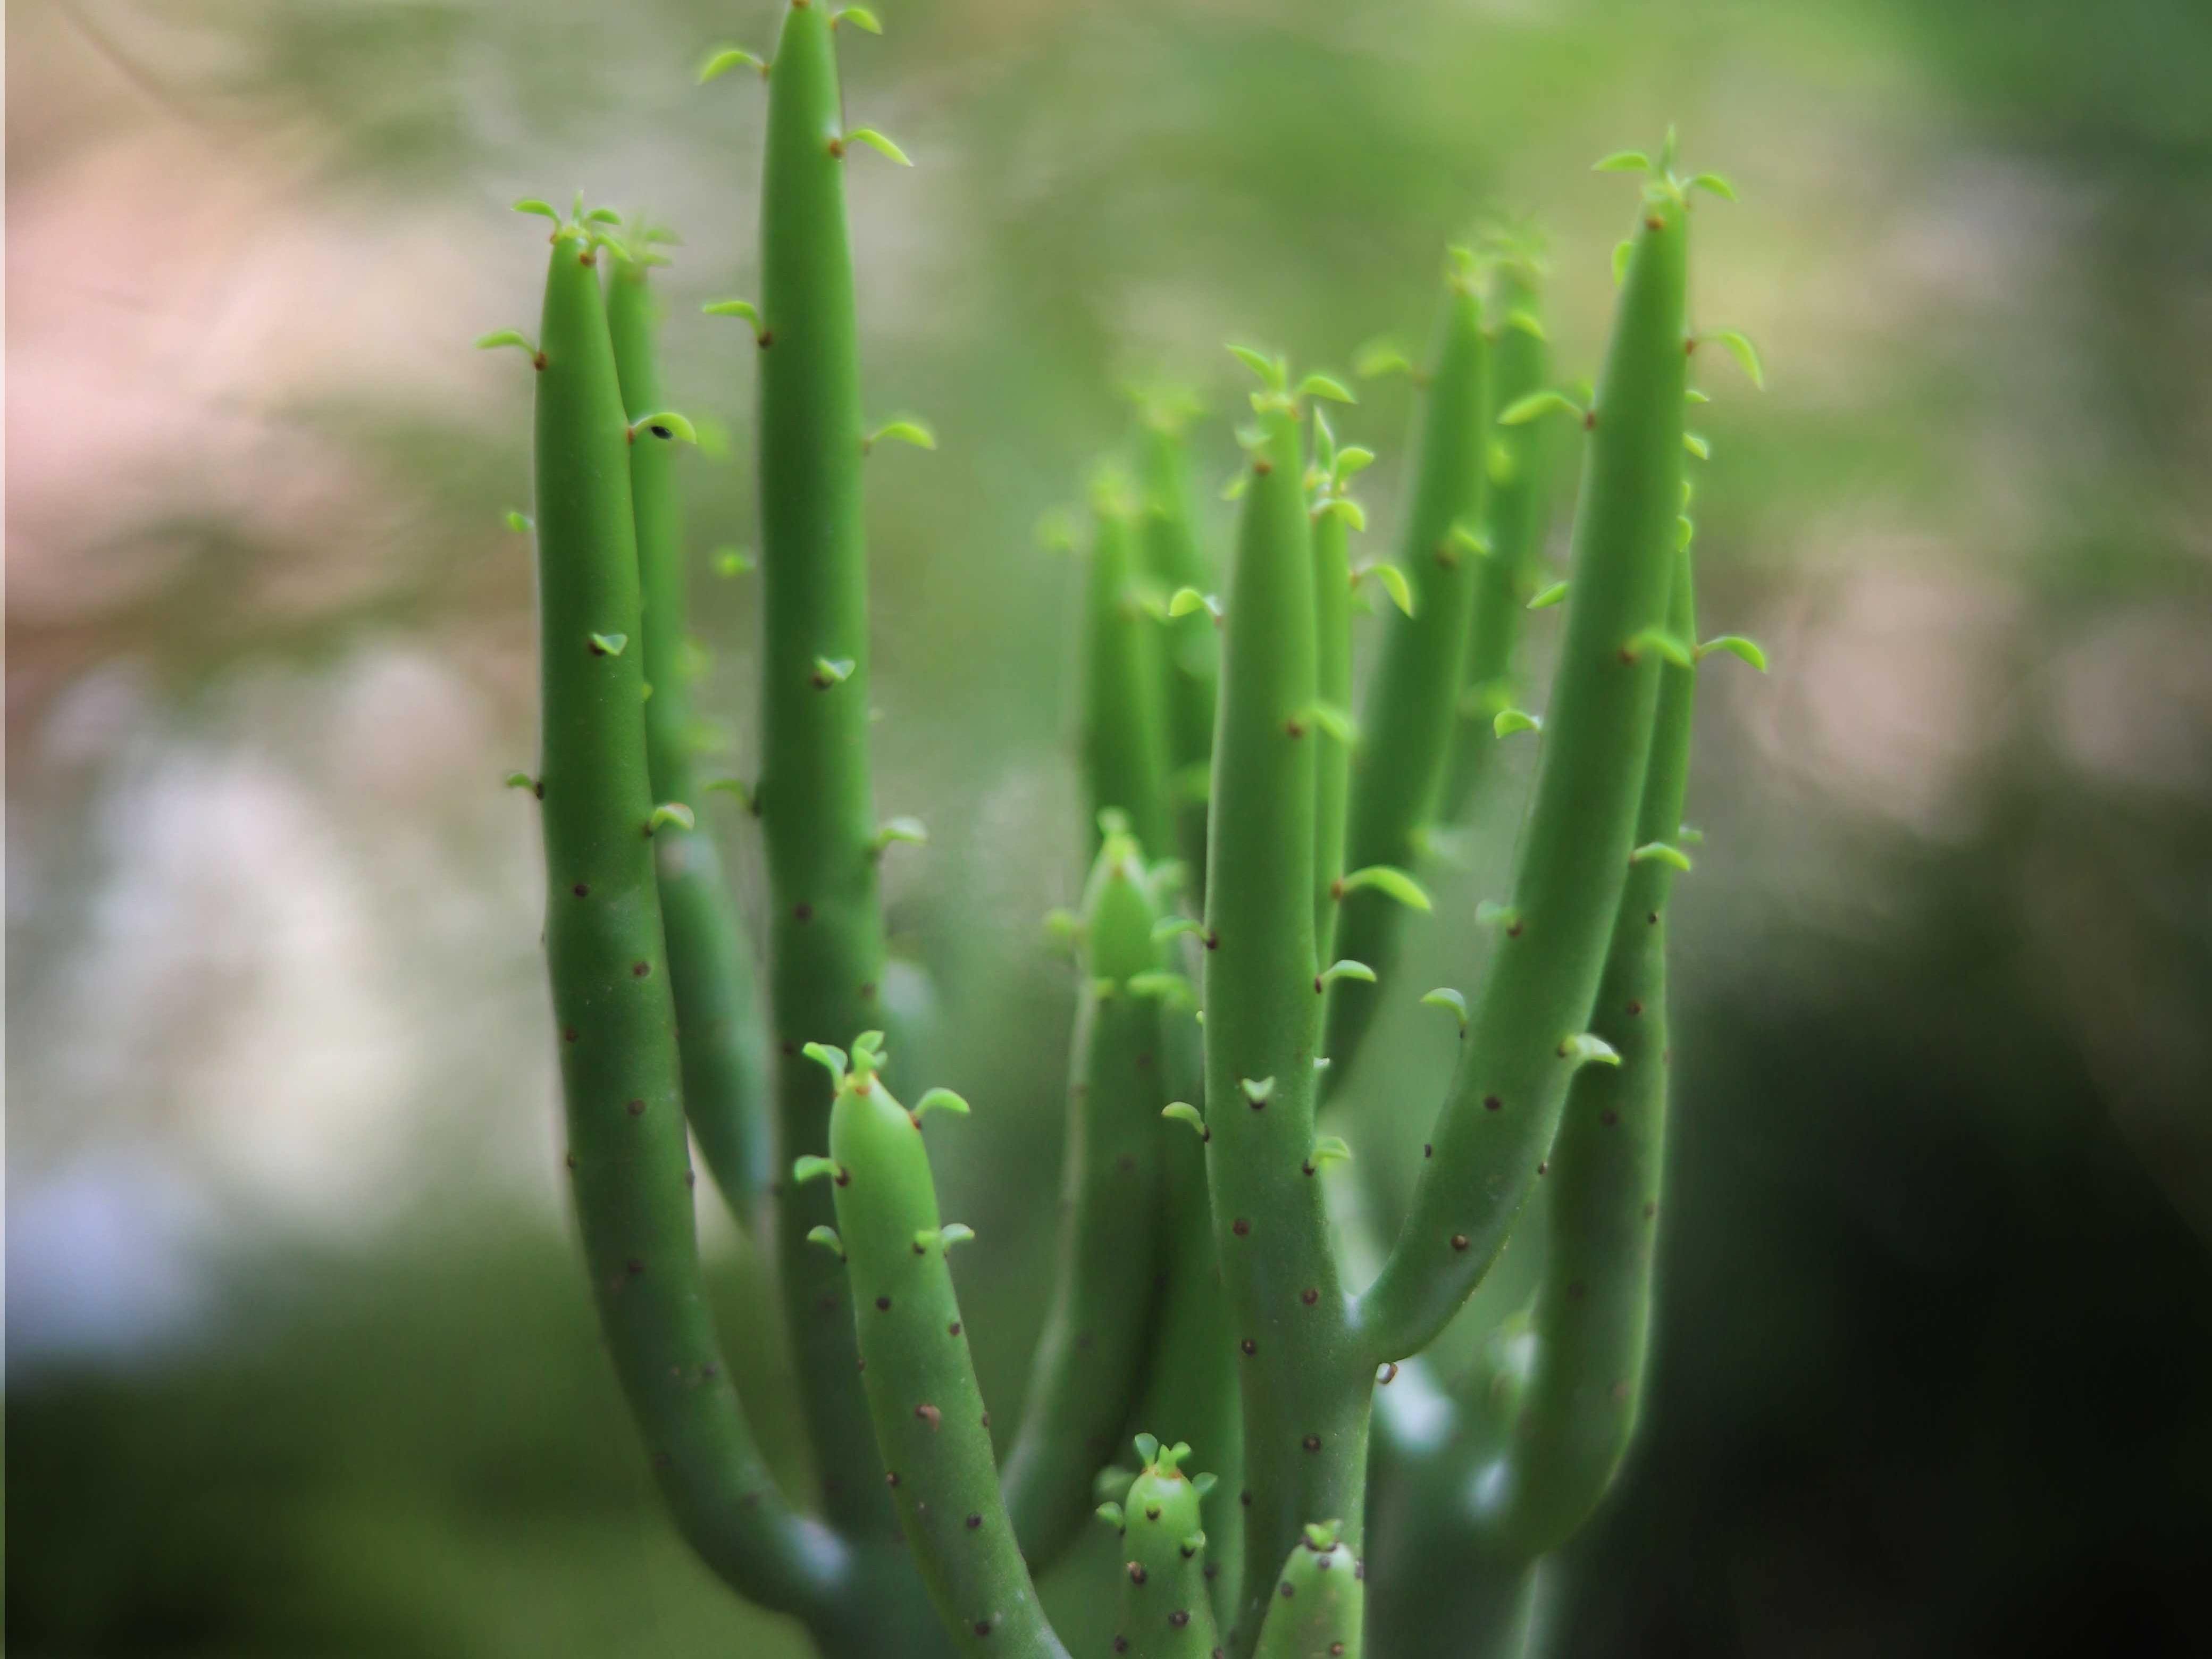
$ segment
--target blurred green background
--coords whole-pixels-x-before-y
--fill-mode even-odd
[[[1676,1133],[1647,1431],[1612,1507],[1567,1563],[1564,1653],[1838,1656],[2204,1652],[2212,1535],[2212,9],[2201,0],[881,0],[887,38],[847,46],[848,104],[916,160],[850,173],[871,408],[931,418],[939,453],[885,452],[871,468],[880,803],[934,831],[889,878],[905,1003],[934,1033],[908,1075],[959,1086],[980,1108],[945,1168],[948,1206],[985,1240],[961,1270],[987,1390],[1010,1424],[1042,1307],[1070,988],[1037,923],[1077,890],[1070,562],[1036,550],[1031,528],[1124,428],[1123,380],[1168,372],[1205,391],[1205,474],[1230,469],[1237,337],[1337,368],[1370,336],[1425,331],[1443,246],[1486,206],[1536,210],[1553,233],[1553,337],[1570,373],[1595,370],[1629,189],[1587,166],[1679,120],[1689,161],[1731,173],[1743,202],[1700,211],[1695,311],[1761,341],[1773,390],[1762,399],[1715,362],[1698,518],[1705,615],[1770,646],[1771,677],[1715,666],[1704,695],[1692,811],[1708,836],[1679,902]],[[530,564],[500,514],[527,499],[527,374],[471,337],[534,319],[540,241],[505,204],[574,188],[678,224],[669,335],[680,406],[716,422],[690,475],[711,708],[748,764],[754,593],[706,574],[708,549],[750,541],[750,342],[696,303],[752,284],[759,88],[690,81],[708,46],[769,41],[775,7],[676,0],[22,0],[7,13],[7,1637],[23,1655],[784,1655],[789,1633],[723,1595],[664,1525],[598,1348],[560,1201],[529,805],[498,785],[533,752]],[[1410,994],[1472,972],[1469,908],[1502,879],[1509,802],[1443,889],[1353,1091],[1362,1158],[1390,1170],[1440,1094],[1450,1041]],[[1376,447],[1370,550],[1389,546],[1407,393],[1378,385],[1339,429]],[[744,1356],[747,1394],[793,1463],[791,1379],[770,1345]],[[733,1320],[758,1321],[762,1266],[705,1217]],[[733,817],[720,825],[752,882],[758,850]]]

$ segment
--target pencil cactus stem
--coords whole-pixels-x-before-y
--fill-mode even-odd
[[[705,1299],[694,1233],[680,1065],[652,843],[637,833],[653,801],[642,705],[643,653],[595,655],[574,648],[581,635],[641,629],[638,559],[623,398],[597,270],[564,241],[551,251],[543,319],[549,367],[536,380],[535,465],[541,635],[543,826],[548,884],[545,942],[557,1026],[570,1180],[594,1297],[615,1368],[680,1528],[704,1559],[742,1593],[778,1609],[817,1617],[849,1575],[849,1553],[833,1534],[789,1510],[766,1471],[728,1378]]]
[[[1459,715],[1438,818],[1447,823],[1462,823],[1483,795],[1494,772],[1498,756],[1482,723],[1517,703],[1522,690],[1517,658],[1526,600],[1537,589],[1552,507],[1554,458],[1565,435],[1557,422],[1538,421],[1493,428],[1484,523],[1492,552],[1475,572]],[[1549,349],[1539,322],[1537,327],[1510,326],[1500,333],[1493,350],[1493,384],[1497,404],[1509,410],[1547,384],[1552,374]],[[1503,308],[1509,319],[1540,318],[1540,295],[1535,270],[1527,260],[1505,260],[1498,268],[1492,309]]]
[[[1340,1523],[1333,1522],[1304,1525],[1273,1582],[1255,1659],[1315,1659],[1316,1656],[1344,1656],[1355,1659],[1361,1654],[1364,1605],[1364,1565],[1342,1538]]]
[[[1534,1313],[1534,1361],[1510,1438],[1504,1500],[1492,1524],[1498,1540],[1528,1559],[1551,1551],[1577,1531],[1606,1493],[1635,1431],[1646,1362],[1667,1115],[1666,916],[1680,857],[1639,859],[1629,875],[1613,928],[1592,1022],[1592,1038],[1609,1044],[1615,1063],[1577,1073],[1549,1158],[1548,1246]],[[1697,676],[1692,669],[1672,662],[1664,668],[1636,828],[1646,848],[1669,846],[1657,837],[1678,833],[1685,793]],[[1686,638],[1694,636],[1692,556],[1686,547],[1674,553],[1668,627]]]
[[[1158,1246],[1164,1125],[1159,1004],[1126,991],[1159,960],[1152,935],[1156,918],[1136,842],[1126,831],[1109,834],[1093,866],[1086,892],[1083,984],[1071,1065],[1062,1181],[1062,1217],[1052,1305],[1036,1354],[1024,1417],[1006,1462],[1006,1499],[1024,1555],[1040,1570],[1073,1540],[1091,1501],[1091,1483],[1133,1406],[1139,1384]]]
[[[753,958],[711,836],[691,833],[693,823],[656,824],[654,853],[682,1066],[685,1112],[714,1182],[741,1223],[749,1220],[774,1175],[764,1064],[766,1037],[757,1001]],[[664,444],[631,444],[629,460],[641,595],[642,672],[654,695],[645,702],[644,724],[653,796],[663,802],[694,801],[698,784],[692,769],[694,717],[684,657],[689,636],[684,532],[675,454]],[[632,425],[664,404],[655,308],[646,265],[617,258],[607,290],[606,312],[624,404]]]
[[[884,954],[868,751],[870,685],[861,486],[863,430],[852,270],[840,167],[822,141],[842,125],[835,49],[825,8],[811,5],[786,9],[770,72],[762,206],[760,324],[775,345],[757,355],[763,597],[761,770],[754,798],[763,825],[771,907],[769,951],[777,1059],[775,1088],[779,1142],[786,1158],[823,1152],[830,1079],[799,1057],[807,1043],[836,1043],[879,1023]],[[846,1273],[818,1252],[800,1249],[810,1229],[831,1220],[830,1191],[811,1185],[777,1206],[778,1260],[794,1360],[810,1382],[801,1396],[830,1521],[855,1536],[887,1534],[893,1518],[866,1423]]]
[[[1680,200],[1662,196],[1643,202],[1595,405],[1601,416],[1589,440],[1574,535],[1574,595],[1548,702],[1543,752],[1504,936],[1474,1012],[1461,1063],[1433,1132],[1403,1229],[1358,1313],[1378,1361],[1401,1358],[1427,1346],[1495,1258],[1553,1139],[1575,1066],[1557,1054],[1559,1034],[1586,1030],[1630,860],[1664,659],[1656,652],[1623,653],[1622,643],[1665,622],[1682,486],[1687,216]]]
[[[1205,862],[1207,809],[1204,779],[1212,746],[1219,650],[1218,635],[1208,616],[1188,613],[1169,620],[1158,654],[1164,688],[1166,744],[1177,850],[1201,883]],[[1180,409],[1155,398],[1143,410],[1135,441],[1141,516],[1138,540],[1141,568],[1152,586],[1171,592],[1185,588],[1203,592],[1213,578],[1196,534],[1188,453]],[[1202,903],[1202,889],[1193,896]]]
[[[1413,585],[1411,615],[1385,615],[1382,651],[1360,718],[1364,737],[1351,797],[1344,856],[1347,865],[1412,867],[1418,858],[1417,836],[1432,819],[1440,801],[1463,675],[1472,598],[1483,558],[1471,552],[1454,531],[1482,523],[1492,435],[1490,348],[1483,301],[1464,261],[1455,256],[1413,437],[1414,472],[1398,562]],[[1347,897],[1337,924],[1335,947],[1388,973],[1396,957],[1403,919],[1379,894]],[[1355,988],[1330,997],[1325,1047],[1340,1079],[1349,1073],[1379,1002],[1374,993]]]
[[[1323,510],[1316,513],[1310,532],[1313,562],[1316,646],[1316,687],[1318,699],[1342,710],[1352,708],[1353,693],[1351,603],[1353,580],[1349,554],[1350,522],[1345,515]],[[1322,745],[1316,758],[1315,895],[1316,957],[1326,958],[1331,953],[1340,915],[1336,884],[1345,872],[1346,821],[1353,750],[1350,739],[1332,738]],[[1316,410],[1315,416],[1317,445],[1328,436],[1326,419]]]
[[[837,1173],[830,1186],[846,1261],[826,1266],[854,1285],[852,1306],[868,1407],[885,1474],[877,1484],[888,1492],[931,1600],[959,1650],[969,1654],[1065,1659],[1065,1651],[1043,1616],[1001,1499],[990,1433],[948,1265],[949,1247],[961,1230],[942,1224],[924,1142],[915,1121],[871,1067],[855,1066],[837,1083],[829,1117],[829,1139]]]
[[[1091,823],[1097,826],[1107,811],[1120,811],[1146,856],[1166,857],[1176,850],[1165,702],[1168,686],[1161,660],[1162,629],[1141,603],[1139,534],[1131,488],[1118,474],[1108,472],[1094,484],[1094,533],[1085,596],[1082,757]],[[1097,854],[1104,831],[1096,831],[1089,851]]]
[[[1125,1497],[1108,1517],[1121,1536],[1121,1588],[1112,1650],[1132,1659],[1206,1659],[1218,1650],[1216,1625],[1206,1576],[1207,1539],[1202,1522],[1202,1499],[1212,1484],[1212,1476],[1188,1477],[1180,1468],[1189,1446],[1163,1447],[1149,1434],[1136,1437],[1143,1466]]]
[[[1357,1516],[1364,1479],[1366,1412],[1372,1372],[1350,1340],[1320,1183],[1303,1173],[1313,1135],[1320,1014],[1313,907],[1289,896],[1314,892],[1317,737],[1302,715],[1315,702],[1317,641],[1300,416],[1280,365],[1259,358],[1263,380],[1252,483],[1243,501],[1225,618],[1213,763],[1204,984],[1208,1176],[1216,1242],[1240,1359],[1246,1490],[1244,1578],[1233,1644],[1249,1654],[1273,1576],[1302,1522],[1318,1513]]]

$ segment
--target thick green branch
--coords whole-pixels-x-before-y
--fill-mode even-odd
[[[1649,193],[1641,210],[1595,408],[1576,530],[1572,595],[1544,735],[1545,750],[1503,939],[1474,1012],[1459,1071],[1437,1121],[1406,1224],[1358,1314],[1376,1359],[1400,1358],[1431,1341],[1497,1255],[1552,1143],[1571,1076],[1590,1051],[1575,1041],[1584,1034],[1630,863],[1663,659],[1649,635],[1664,622],[1682,492],[1686,213],[1679,198]]]
[[[1109,476],[1096,487],[1095,533],[1087,586],[1082,757],[1093,830],[1092,854],[1097,853],[1107,812],[1119,812],[1147,857],[1157,860],[1175,854],[1161,652],[1160,623],[1148,613],[1139,580],[1136,515],[1125,483]]]

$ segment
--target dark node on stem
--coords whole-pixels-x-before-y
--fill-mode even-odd
[[[780,1042],[780,1053],[786,1057],[792,1057],[796,1055],[798,1052],[797,1045],[790,1040],[784,1040]]]
[[[1157,1504],[1146,1505],[1145,1512],[1146,1520],[1157,1522],[1161,1518],[1162,1508]]]
[[[543,781],[539,780],[532,785],[532,789],[535,798],[541,801],[544,799],[544,787]]]
[[[1296,1594],[1295,1586],[1286,1579],[1279,1584],[1279,1593],[1283,1599],[1292,1599]]]
[[[541,349],[532,353],[532,362],[534,368],[542,372],[548,365],[548,359],[545,353]]]
[[[1232,1224],[1232,1231],[1235,1236],[1241,1237],[1248,1236],[1250,1231],[1250,1224],[1248,1219],[1243,1218],[1236,1218]]]
[[[1619,1115],[1616,1110],[1607,1109],[1601,1115],[1601,1121],[1603,1126],[1608,1127],[1615,1127],[1619,1121]]]
[[[1386,1362],[1377,1379],[1378,1386],[1388,1386],[1395,1381],[1400,1368],[1397,1362]]]
[[[980,1513],[971,1513],[966,1518],[965,1525],[971,1530],[979,1529],[982,1524],[982,1518]]]
[[[1307,1434],[1303,1439],[1301,1443],[1304,1449],[1310,1453],[1317,1452],[1321,1449],[1322,1439],[1318,1434]]]
[[[1256,1353],[1256,1342],[1250,1338],[1242,1340],[1239,1346],[1243,1353],[1249,1357]]]
[[[872,981],[864,982],[859,988],[859,995],[864,1000],[872,1000],[877,994],[877,984]]]
[[[1147,1574],[1141,1563],[1131,1562],[1127,1566],[1127,1575],[1132,1583],[1141,1586],[1147,1582]]]
[[[1493,1094],[1485,1096],[1483,1102],[1485,1109],[1489,1111],[1495,1112],[1502,1109],[1502,1100],[1497,1096]]]
[[[687,1190],[696,1190],[696,1170],[686,1169],[685,1176],[685,1182]]]
[[[774,336],[772,331],[763,330],[757,337],[757,343],[759,349],[765,349],[770,347],[774,343]]]
[[[641,1275],[645,1270],[645,1262],[640,1258],[632,1256],[626,1260],[625,1267],[629,1275],[634,1278]]]
[[[573,1042],[576,1041],[578,1035],[576,1028],[570,1026],[563,1026],[562,1032],[562,1038],[564,1042]]]
[[[1211,951],[1218,949],[1219,940],[1218,932],[1209,929],[1205,935],[1203,942],[1206,949]]]
[[[981,1414],[980,1423],[981,1426],[987,1429],[991,1426],[991,1417],[989,1412],[986,1411]]]
[[[1128,1639],[1124,1636],[1117,1635],[1114,1640],[1113,1647],[1115,1653],[1123,1653],[1127,1651],[1129,1645]]]
[[[834,1184],[841,1188],[849,1186],[851,1179],[850,1170],[839,1169],[833,1177]]]
[[[891,1305],[891,1299],[887,1296],[878,1296],[875,1301],[875,1306],[880,1311],[888,1311]]]
[[[957,1320],[950,1323],[948,1327],[948,1334],[957,1338],[962,1334],[963,1328],[962,1323]]]
[[[654,423],[647,428],[654,437],[666,441],[673,436],[672,430],[666,424]]]
[[[634,963],[631,970],[634,977],[641,978],[648,976],[651,971],[650,964],[643,960]]]
[[[1423,1156],[1425,1159],[1432,1158],[1433,1152],[1432,1143],[1425,1143],[1423,1148]]]
[[[991,1634],[992,1627],[990,1621],[987,1619],[975,1621],[974,1626],[975,1633],[980,1638],[987,1638]]]
[[[630,1115],[635,1116],[641,1115],[647,1109],[647,1103],[641,1098],[633,1098],[626,1103],[626,1109]]]
[[[1507,938],[1518,938],[1522,931],[1522,922],[1517,918],[1509,923],[1505,929]]]
[[[1251,1492],[1248,1489],[1240,1492],[1240,1505],[1249,1508],[1253,1501]]]
[[[1656,909],[1647,914],[1647,924],[1655,925],[1660,921],[1659,914]]]
[[[842,138],[833,137],[828,141],[828,152],[834,157],[842,159],[845,152],[845,145]]]
[[[1662,218],[1655,215],[1646,219],[1645,225],[1647,229],[1653,232],[1663,231],[1665,225]]]
[[[572,1151],[564,1154],[564,1164],[568,1170],[573,1170],[578,1167],[577,1160],[575,1155]]]
[[[1463,1252],[1470,1247],[1470,1241],[1467,1234],[1455,1233],[1449,1239],[1450,1246],[1455,1252]]]
[[[1594,429],[1597,423],[1597,410],[1593,407],[1584,412],[1583,424],[1585,430]]]
[[[901,1480],[901,1475],[896,1471],[889,1471],[886,1475],[886,1485],[892,1487],[899,1486]]]
[[[1307,1287],[1301,1291],[1300,1300],[1306,1306],[1316,1305],[1318,1299],[1318,1289],[1312,1287]]]
[[[1168,1622],[1171,1628],[1181,1629],[1188,1626],[1190,1615],[1188,1611],[1180,1609],[1171,1613],[1169,1616]]]
[[[1255,475],[1264,477],[1272,473],[1273,463],[1263,456],[1255,459],[1254,469]]]
[[[587,884],[579,882],[573,886],[572,890],[574,896],[580,898],[588,896],[590,890]]]
[[[918,1255],[925,1254],[926,1250],[925,1243],[918,1240],[912,1244],[913,1253]]]
[[[914,1414],[916,1419],[927,1424],[933,1433],[941,1425],[941,1411],[934,1406],[927,1403],[921,1403],[914,1407]]]
[[[795,920],[802,923],[811,921],[814,913],[811,903],[801,902],[794,905],[793,915]]]
[[[1285,729],[1287,734],[1294,739],[1302,738],[1304,733],[1304,727],[1302,722],[1294,719],[1286,722]]]
[[[1640,1000],[1632,1000],[1627,1004],[1626,1012],[1632,1017],[1639,1017],[1643,1011],[1643,1005]]]
[[[1542,1160],[1538,1164],[1536,1174],[1540,1177],[1548,1175],[1548,1160]]]

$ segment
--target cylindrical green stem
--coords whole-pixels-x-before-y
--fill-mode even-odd
[[[1231,1650],[1249,1653],[1273,1574],[1304,1523],[1318,1515],[1343,1517],[1356,1540],[1364,1478],[1370,1371],[1351,1337],[1327,1227],[1315,1138],[1316,1060],[1322,989],[1314,952],[1316,617],[1299,419],[1294,399],[1280,392],[1260,398],[1262,436],[1252,456],[1226,609],[1221,688],[1213,757],[1205,981],[1208,1164],[1217,1243],[1240,1349],[1247,1489],[1245,1585]]]
[[[681,1529],[703,1558],[739,1591],[772,1608],[815,1614],[844,1589],[848,1553],[835,1535],[789,1511],[761,1462],[717,1344],[697,1262],[677,1034],[653,866],[653,814],[644,723],[639,575],[629,482],[629,430],[591,243],[565,226],[553,245],[545,297],[536,405],[535,459],[543,725],[539,782],[548,892],[544,934],[557,1030],[572,1188],[595,1302],[617,1374]]]
[[[1641,209],[1595,411],[1577,520],[1566,633],[1553,683],[1539,778],[1503,939],[1476,1006],[1457,1074],[1433,1133],[1407,1219],[1358,1313],[1376,1359],[1400,1358],[1431,1341],[1496,1257],[1553,1139],[1571,1076],[1589,1052],[1582,1043],[1630,864],[1663,656],[1650,635],[1664,622],[1682,487],[1686,214],[1678,196],[1652,191]]]
[[[1352,869],[1381,865],[1411,870],[1437,805],[1463,673],[1471,597],[1481,557],[1479,538],[1492,435],[1489,345],[1474,259],[1456,250],[1413,444],[1417,459],[1400,561],[1413,594],[1413,615],[1388,612],[1384,650],[1362,714],[1345,859]],[[1398,904],[1379,890],[1364,890],[1344,895],[1335,950],[1384,974],[1394,959],[1401,924]],[[1377,987],[1346,980],[1330,995],[1324,1052],[1331,1058],[1333,1083],[1346,1077],[1378,1003]]]
[[[1462,821],[1484,787],[1498,750],[1492,722],[1498,712],[1516,706],[1522,691],[1516,662],[1527,601],[1535,592],[1550,517],[1557,425],[1549,420],[1492,428],[1484,532],[1491,551],[1477,562],[1462,692],[1439,822]],[[1508,258],[1498,265],[1491,311],[1497,337],[1492,352],[1493,406],[1502,410],[1551,385],[1550,353],[1541,331],[1536,271],[1528,258]]]
[[[747,1221],[772,1179],[773,1147],[767,1117],[763,1052],[765,1045],[751,955],[709,830],[669,823],[656,834],[654,852],[680,1046],[685,1112],[715,1182],[740,1223]],[[646,740],[653,799],[705,810],[694,788],[684,524],[672,445],[641,441],[630,446],[631,488],[641,583]],[[642,260],[616,258],[605,304],[625,409],[632,422],[666,408],[656,343],[658,319]]]
[[[1163,658],[1169,756],[1179,854],[1189,866],[1195,899],[1201,904],[1207,836],[1207,773],[1212,741],[1220,645],[1209,617],[1201,611],[1170,621]],[[1163,402],[1146,406],[1139,433],[1139,479],[1143,511],[1140,542],[1144,568],[1154,584],[1165,593],[1188,587],[1207,591],[1213,574],[1198,538],[1182,410]]]
[[[762,214],[758,447],[763,586],[762,769],[756,796],[764,828],[772,905],[769,939],[780,1148],[785,1158],[823,1150],[830,1092],[820,1070],[799,1058],[806,1042],[842,1042],[855,1030],[880,1024],[884,951],[868,755],[870,684],[861,492],[863,441],[852,268],[843,204],[840,97],[829,9],[797,4],[786,10],[771,73]],[[819,1188],[785,1194],[777,1213],[778,1256],[806,1419],[829,1516],[855,1534],[889,1529],[879,1462],[867,1435],[844,1276],[805,1238],[830,1218],[830,1200]]]
[[[1318,702],[1349,715],[1352,693],[1351,622],[1350,514],[1325,502],[1314,517],[1311,531],[1316,624],[1316,693]],[[1336,884],[1346,872],[1346,818],[1352,757],[1351,737],[1325,731],[1319,733],[1320,747],[1316,761],[1316,956],[1323,963],[1332,959],[1341,903]]]
[[[876,1072],[878,1033],[856,1039],[847,1073],[842,1054],[813,1046],[836,1079],[828,1159],[801,1159],[794,1173],[804,1182],[828,1176],[839,1227],[812,1249],[850,1275],[866,1398],[899,1522],[940,1619],[963,1653],[1036,1659],[1066,1659],[1065,1651],[1043,1616],[1002,1500],[988,1425],[949,1269],[948,1251],[967,1230],[942,1225],[921,1127],[933,1096],[925,1096],[912,1114],[892,1097]]]
[[[1147,611],[1139,581],[1136,515],[1126,483],[1109,475],[1096,485],[1095,532],[1086,599],[1083,756],[1092,828],[1091,854],[1098,852],[1107,811],[1120,812],[1146,857],[1158,860],[1175,855],[1159,624]]]
[[[1340,1527],[1334,1522],[1307,1525],[1275,1577],[1255,1659],[1357,1659],[1361,1655],[1364,1604],[1364,1564],[1340,1536]]]
[[[1210,1542],[1201,1525],[1201,1501],[1216,1483],[1212,1475],[1187,1478],[1178,1466],[1191,1449],[1187,1443],[1164,1448],[1146,1434],[1137,1439],[1144,1465],[1121,1504],[1102,1506],[1099,1515],[1117,1528],[1122,1545],[1124,1579],[1112,1650],[1133,1659],[1208,1659],[1220,1651],[1205,1570]]]
[[[1092,1507],[1092,1478],[1108,1461],[1136,1397],[1162,1242],[1159,1221],[1163,1144],[1176,1127],[1163,1121],[1158,993],[1139,980],[1157,969],[1160,952],[1151,936],[1156,914],[1137,844],[1127,834],[1109,834],[1093,869],[1086,897],[1084,976],[1071,1073],[1062,1188],[1062,1222],[1053,1304],[1036,1352],[1024,1418],[1006,1466],[1006,1503],[1024,1556],[1040,1571],[1061,1553]]]
[[[1634,1434],[1644,1370],[1664,1148],[1668,1054],[1665,997],[1665,911],[1675,871],[1665,858],[1646,857],[1630,869],[1590,1025],[1620,1055],[1619,1066],[1588,1066],[1575,1078],[1548,1164],[1548,1246],[1534,1312],[1535,1358],[1512,1442],[1506,1503],[1497,1531],[1529,1559],[1557,1547],[1577,1531],[1606,1492]],[[1681,823],[1696,679],[1693,667],[1666,665],[1637,829],[1639,846],[1674,845]],[[1687,544],[1676,556],[1668,627],[1676,638],[1693,641],[1697,627]]]

